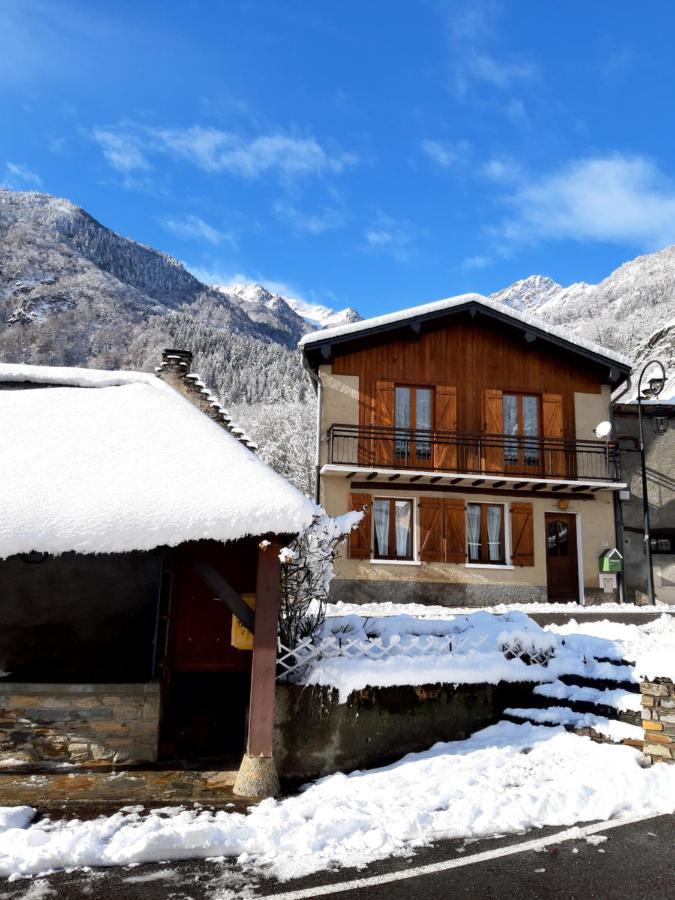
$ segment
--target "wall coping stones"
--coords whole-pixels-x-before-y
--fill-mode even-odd
[[[117,695],[154,695],[160,693],[160,681],[152,681],[145,683],[101,683],[97,684],[77,683],[37,683],[4,681],[0,680],[0,695],[21,694],[49,695],[56,696],[86,694]]]

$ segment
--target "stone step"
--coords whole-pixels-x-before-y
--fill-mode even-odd
[[[550,706],[545,708],[507,708],[504,712],[504,717],[510,721],[521,722],[525,721],[536,725],[553,726],[563,726],[568,730],[600,741],[621,744],[627,743],[633,746],[642,747],[643,731],[639,726],[590,713],[578,713],[566,707]]]
[[[553,682],[535,685],[532,694],[533,707],[542,708],[554,705],[568,708],[576,712],[593,714],[639,726],[642,718],[641,694],[619,688],[601,690],[595,687],[570,685],[558,680]]]

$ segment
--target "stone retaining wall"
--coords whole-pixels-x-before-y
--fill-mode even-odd
[[[642,681],[640,688],[642,695],[642,723],[644,730],[644,757],[650,762],[666,762],[675,763],[675,685],[672,679],[665,678],[656,678],[650,681]]]
[[[7,768],[67,763],[82,767],[155,762],[157,757],[160,703],[160,686],[158,682],[142,684],[45,684],[0,682],[0,767]]]
[[[436,742],[464,739],[477,730],[499,721],[506,706],[531,706],[532,684],[431,685],[365,688],[351,693],[345,703],[340,703],[338,691],[330,687],[278,684],[276,693],[274,754],[281,778],[306,780],[332,773],[383,764],[396,760],[408,752],[424,750]]]

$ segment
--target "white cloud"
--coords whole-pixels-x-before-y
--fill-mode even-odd
[[[470,76],[477,81],[486,83],[503,90],[509,88],[514,82],[533,78],[536,73],[536,69],[534,65],[528,62],[507,62],[501,61],[487,52],[474,52],[467,56],[463,63],[464,74]]]
[[[4,176],[0,184],[1,188],[16,190],[26,189],[28,187],[42,187],[42,180],[39,175],[22,164],[13,163],[8,160],[5,164]]]
[[[308,213],[300,210],[290,202],[278,201],[273,207],[275,215],[279,218],[289,223],[297,232],[316,236],[331,230],[337,229],[343,225],[345,220],[345,213],[343,205],[333,206],[324,205],[318,212]]]
[[[338,150],[325,147],[314,136],[298,137],[277,133],[265,134],[251,138],[209,127],[194,126],[183,130],[157,130],[152,133],[165,150],[189,161],[199,168],[209,172],[227,171],[233,174],[248,178],[256,178],[271,171],[289,178],[330,172],[337,173],[357,161],[355,156]]]
[[[388,254],[398,262],[405,262],[409,257],[412,249],[413,235],[413,228],[409,222],[402,220],[397,220],[385,214],[380,212],[377,217],[374,224],[365,232],[366,249],[382,251]]]
[[[135,135],[129,132],[117,131],[110,129],[95,129],[93,133],[94,140],[99,144],[105,158],[112,167],[121,173],[128,174],[133,171],[149,169],[149,164],[143,152],[141,140]]]
[[[180,219],[169,218],[162,220],[163,226],[169,231],[180,238],[204,241],[215,246],[226,242],[236,247],[236,241],[231,233],[218,230],[196,215],[190,214]]]
[[[505,184],[513,183],[519,181],[521,177],[521,169],[518,163],[509,156],[498,156],[490,159],[481,167],[481,174],[493,182]]]
[[[421,142],[422,150],[428,158],[438,165],[444,168],[448,168],[458,163],[464,162],[468,155],[470,147],[467,141],[452,142],[428,139]]]
[[[491,265],[493,261],[491,257],[483,255],[476,255],[474,256],[468,257],[463,260],[461,265],[463,269],[472,270],[485,268]]]
[[[616,154],[609,156],[584,159],[573,162],[559,170],[539,178],[521,182],[507,200],[515,214],[495,231],[510,241],[549,239],[566,239],[615,243],[633,243],[649,249],[675,241],[675,183],[661,171],[655,162],[647,157]]]

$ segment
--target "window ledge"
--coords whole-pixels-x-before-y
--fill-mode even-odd
[[[513,570],[515,569],[515,565],[501,564],[477,563],[465,563],[465,568],[480,569],[490,569]]]
[[[411,566],[420,566],[421,562],[413,560],[399,560],[383,559],[371,558],[370,561],[371,564],[396,565]]]

